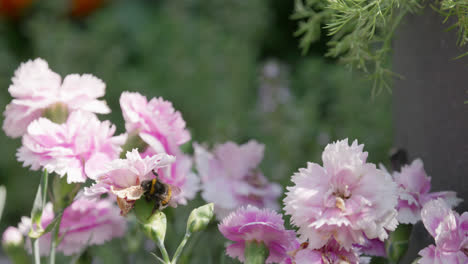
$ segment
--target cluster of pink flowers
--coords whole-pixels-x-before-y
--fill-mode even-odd
[[[194,145],[196,167],[202,182],[202,197],[208,202],[213,202],[215,205],[215,211],[218,219],[222,219],[234,210],[242,206],[251,205],[261,208],[279,209],[277,201],[282,192],[281,188],[278,184],[270,183],[262,173],[257,168],[263,158],[264,146],[252,140],[245,144],[239,145],[229,142],[216,146],[211,154],[207,149],[197,144]]]
[[[147,146],[139,150],[139,154],[152,162],[156,159],[171,159],[175,155],[176,160],[162,170],[155,164],[151,164],[152,169],[156,169],[162,182],[179,187],[181,192],[174,196],[172,205],[186,204],[187,200],[193,199],[199,188],[198,178],[192,171],[192,158],[180,151],[180,146],[190,140],[190,134],[185,127],[185,122],[179,112],[175,111],[171,103],[159,98],[155,98],[149,101],[143,96],[137,93],[123,92],[120,101],[127,131],[126,134],[115,136],[115,126],[108,121],[100,121],[94,113],[109,113],[110,111],[105,102],[96,99],[105,95],[105,83],[90,74],[80,75],[74,74],[66,76],[62,82],[60,76],[49,69],[47,62],[41,59],[37,59],[22,64],[16,72],[9,90],[14,99],[7,107],[3,127],[7,135],[14,137],[22,136],[22,144],[17,154],[19,161],[34,170],[45,169],[49,172],[54,172],[62,177],[66,176],[68,183],[84,182],[89,178],[97,181],[97,186],[109,183],[109,179],[104,184],[102,174],[121,169],[130,169],[132,161],[128,161],[125,165],[118,158],[125,155],[121,149],[127,141],[128,136],[138,136]],[[116,183],[113,189],[118,190],[125,186],[117,183],[124,181],[138,185],[140,181],[134,181],[133,174],[126,175],[113,172],[112,183]],[[49,114],[55,111],[64,114],[64,120],[55,120]],[[142,177],[150,178],[155,176],[146,171]],[[107,185],[107,191],[112,189]]]
[[[3,129],[9,137],[22,137],[22,144],[17,153],[18,160],[33,170],[43,169],[65,178],[69,184],[83,183],[89,179],[94,183],[85,189],[67,208],[57,208],[56,212],[64,211],[58,231],[61,241],[56,249],[66,255],[78,253],[87,246],[101,244],[113,238],[123,236],[126,228],[125,216],[144,194],[141,182],[156,179],[175,187],[169,205],[175,207],[194,198],[200,189],[203,200],[214,203],[220,232],[234,243],[227,247],[227,255],[245,262],[244,250],[249,243],[262,243],[269,251],[266,263],[302,264],[363,263],[368,255],[386,256],[384,242],[400,223],[416,223],[421,219],[436,243],[422,250],[420,264],[446,263],[451,264],[468,263],[468,212],[460,215],[450,209],[461,201],[454,192],[430,192],[431,184],[420,159],[392,174],[367,161],[368,153],[355,141],[350,145],[347,139],[328,144],[322,154],[323,164],[309,163],[292,176],[293,186],[289,187],[283,202],[285,214],[290,215],[291,224],[297,227],[297,232],[285,228],[282,216],[274,211],[281,209],[277,200],[282,192],[280,185],[268,181],[258,167],[264,156],[264,146],[253,140],[241,145],[230,142],[217,145],[210,151],[202,145],[194,144],[194,158],[183,152],[181,147],[192,139],[180,112],[176,111],[171,103],[161,98],[148,99],[138,93],[124,92],[120,98],[120,105],[125,122],[126,134],[115,135],[116,127],[109,121],[100,121],[96,115],[111,112],[105,102],[97,99],[105,94],[105,83],[91,75],[67,75],[62,82],[60,76],[49,69],[47,62],[41,59],[23,63],[15,73],[9,91],[14,99],[6,108]],[[41,229],[24,216],[18,228],[9,227],[3,235],[3,244],[20,244],[26,241],[26,246],[31,249],[30,240],[22,240],[30,231]],[[42,212],[41,225],[44,229],[53,221],[55,213],[50,202]],[[41,253],[48,254],[52,235],[48,233],[39,238]],[[193,162],[199,175],[193,172]]]
[[[116,127],[109,121],[100,121],[96,114],[105,114],[111,112],[105,102],[97,99],[105,95],[105,82],[89,74],[80,75],[71,73],[62,80],[58,74],[49,69],[48,63],[40,58],[22,64],[15,73],[9,91],[13,99],[4,112],[5,119],[3,129],[7,135],[14,138],[22,136],[22,144],[17,153],[18,160],[33,170],[46,170],[66,179],[69,184],[83,183],[89,179],[95,181],[93,185],[85,190],[78,200],[65,210],[60,231],[69,229],[58,248],[67,255],[89,240],[90,244],[99,244],[110,238],[122,235],[125,229],[123,218],[117,220],[120,216],[114,217],[115,209],[109,200],[88,204],[87,200],[98,199],[103,194],[107,194],[119,205],[122,214],[126,214],[133,206],[134,202],[142,196],[143,191],[140,185],[142,181],[156,178],[156,172],[160,181],[176,187],[169,205],[186,204],[188,200],[193,199],[199,189],[199,180],[192,170],[192,158],[180,149],[181,145],[187,143],[191,138],[181,114],[173,108],[171,103],[160,98],[154,98],[148,101],[145,97],[137,93],[123,92],[120,101],[122,113],[125,120],[126,134],[115,135]],[[46,227],[54,217],[50,204],[43,213],[42,224]],[[24,223],[21,229],[25,235],[33,227]],[[51,238],[49,234],[41,237],[41,241]],[[87,230],[91,230],[94,237],[87,235]],[[123,154],[123,149],[133,150]],[[83,220],[80,227],[77,221]],[[89,214],[94,210],[96,214]]]
[[[161,98],[148,99],[139,93],[123,92],[120,98],[120,105],[125,122],[126,134],[115,135],[116,127],[109,121],[100,121],[96,114],[105,114],[111,112],[105,102],[97,99],[105,95],[105,83],[92,75],[67,75],[62,82],[60,76],[51,70],[45,60],[37,59],[22,64],[15,73],[9,91],[13,98],[12,102],[7,106],[3,128],[9,137],[22,137],[22,144],[17,153],[18,160],[33,170],[46,170],[66,179],[69,184],[82,183],[88,180],[94,181],[90,187],[86,187],[73,204],[65,209],[59,234],[66,234],[57,249],[65,254],[73,254],[87,244],[99,244],[113,237],[121,236],[125,229],[123,220],[117,215],[111,201],[116,201],[122,215],[126,215],[144,193],[141,182],[155,178],[174,187],[169,205],[174,207],[194,198],[197,192],[202,189],[202,197],[207,201],[215,203],[219,220],[237,208],[248,205],[260,207],[279,209],[277,200],[281,193],[280,185],[269,182],[257,168],[263,157],[264,146],[254,141],[241,145],[230,142],[216,146],[212,154],[199,145],[195,144],[195,157],[200,178],[192,171],[192,157],[181,151],[181,146],[190,141],[191,137],[181,113],[175,110],[171,103]],[[45,228],[54,218],[50,203],[43,212],[42,224]],[[33,227],[29,218],[23,218],[20,230],[25,236]],[[41,237],[41,253],[48,252],[51,235],[47,234]],[[110,196],[105,201],[99,200],[102,195]],[[84,220],[80,225],[78,219]]]
[[[272,211],[265,211],[250,207],[237,210],[224,219],[218,228],[225,237],[235,242],[227,248],[227,254],[244,262],[245,256],[243,250],[246,243],[253,241],[262,242],[270,252],[267,262],[291,264],[369,263],[370,258],[365,256],[386,256],[384,242],[396,228],[400,218],[405,223],[409,222],[413,223],[422,218],[426,227],[436,240],[436,246],[430,246],[420,252],[422,257],[418,263],[423,264],[445,263],[452,264],[468,263],[468,216],[466,212],[461,216],[450,210],[450,206],[454,206],[460,201],[453,192],[430,193],[430,179],[424,172],[421,161],[417,160],[409,166],[403,167],[402,172],[395,172],[393,177],[386,171],[366,161],[368,155],[355,140],[350,146],[347,139],[327,145],[322,155],[323,166],[309,162],[307,168],[300,169],[292,178],[294,186],[288,188],[284,202],[285,213],[291,215],[291,223],[298,227],[297,235],[292,231],[285,230],[280,216]],[[215,165],[205,162],[204,168]]]

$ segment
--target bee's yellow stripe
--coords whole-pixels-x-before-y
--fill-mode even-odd
[[[157,179],[153,179],[152,182],[150,191],[150,195],[154,194],[155,192],[155,185],[157,181]]]
[[[161,203],[164,205],[168,204],[171,198],[172,192],[171,188],[169,186],[168,188],[166,197]]]

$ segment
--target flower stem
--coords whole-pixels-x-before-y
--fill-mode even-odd
[[[172,264],[176,264],[178,259],[180,256],[187,242],[191,235],[191,232],[186,232],[186,233],[183,239],[179,245],[174,255],[172,260]]]
[[[156,244],[160,250],[165,263],[167,264],[171,264],[171,261],[163,243],[161,243],[163,242],[159,240],[155,240]]]
[[[49,263],[51,264],[55,264],[55,256],[58,239],[59,231],[60,226],[63,214],[59,214],[57,222],[53,230],[51,242],[50,255]]]

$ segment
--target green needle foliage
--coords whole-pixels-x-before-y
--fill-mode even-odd
[[[396,29],[406,14],[422,10],[424,1],[420,0],[296,0],[295,12],[291,18],[299,20],[296,36],[301,36],[300,46],[305,54],[312,43],[320,38],[322,27],[329,37],[328,44],[329,48],[326,55],[334,58],[338,58],[351,68],[356,68],[365,72],[368,78],[373,81],[373,94],[378,93],[385,89],[390,89],[389,82],[392,76],[397,76],[390,69],[389,53],[391,52],[391,42]],[[451,17],[456,17],[456,22],[450,28],[458,28],[458,46],[464,46],[468,40],[468,2],[464,0],[443,0],[434,8],[446,17],[446,21]]]
[[[442,0],[440,3],[440,9],[438,9],[436,5],[432,7],[435,9],[444,16],[445,16],[444,23],[448,21],[451,17],[456,21],[447,29],[451,30],[456,28],[458,36],[457,44],[461,47],[468,43],[468,0]],[[458,58],[468,55],[468,52],[466,52],[457,57]]]

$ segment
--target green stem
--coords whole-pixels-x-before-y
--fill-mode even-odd
[[[39,264],[41,263],[40,260],[40,254],[39,239],[35,239],[33,243],[34,260],[34,262],[35,264]]]
[[[171,261],[168,254],[166,249],[164,245],[160,240],[156,240],[156,244],[160,250],[161,253],[164,260],[166,264],[171,264]]]
[[[55,264],[55,256],[58,239],[59,231],[60,226],[63,214],[60,214],[58,217],[57,223],[55,225],[53,232],[51,241],[50,258],[50,264]]]
[[[187,231],[183,239],[179,245],[173,257],[172,264],[176,264],[178,259],[180,256],[187,242],[191,235],[191,233]]]

